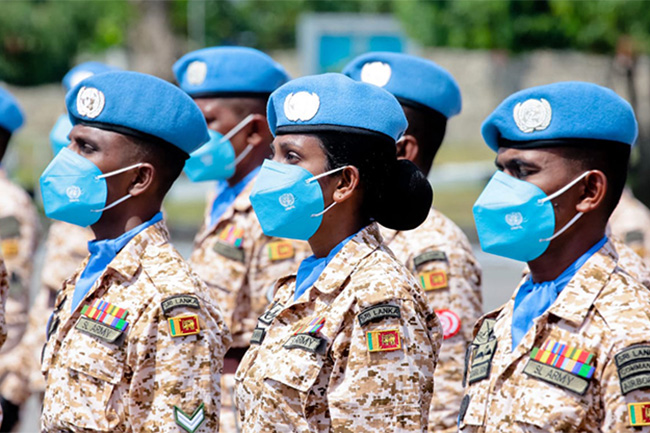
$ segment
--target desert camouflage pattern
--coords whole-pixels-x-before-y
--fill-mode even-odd
[[[315,283],[298,300],[294,301],[295,275],[279,280],[273,303],[257,323],[265,335],[260,344],[252,344],[236,372],[236,400],[243,432],[328,432],[333,431],[363,433],[370,432],[426,432],[429,406],[433,388],[433,375],[441,343],[441,327],[438,319],[412,276],[383,244],[377,225],[373,223],[354,236],[331,261]],[[401,347],[396,350],[369,352],[367,332],[397,330],[401,339]],[[316,318],[325,320],[324,326],[310,337],[320,342],[317,350],[312,351],[299,347],[289,348],[296,338],[309,338],[299,330]],[[379,316],[372,320],[364,320],[358,315],[368,308],[378,306],[399,309],[400,317]]]
[[[650,266],[650,210],[642,203],[633,196],[632,191],[626,188],[623,193],[617,207],[614,211],[610,218],[608,227],[612,235],[625,243],[644,259],[646,265]]]
[[[5,266],[3,259],[2,254],[0,254],[0,347],[5,343],[8,333],[6,324],[5,315],[5,310],[9,289],[9,280],[8,273]],[[0,414],[1,416],[1,409]]]
[[[88,253],[87,242],[95,238],[92,230],[60,221],[53,221],[49,228],[45,248],[45,254],[41,276],[41,287],[29,311],[29,318],[26,332],[16,349],[6,356],[12,358],[8,363],[8,372],[0,387],[0,395],[17,405],[23,404],[32,393],[43,393],[45,389],[45,383],[40,367],[40,358],[43,346],[46,341],[46,327],[48,319],[52,313],[56,296],[64,281],[71,276],[84,260]]]
[[[209,195],[203,225],[194,240],[194,248],[190,258],[190,263],[195,272],[207,285],[214,303],[222,309],[227,324],[233,335],[233,348],[247,348],[258,317],[264,313],[269,301],[268,293],[279,278],[296,272],[301,261],[312,254],[307,242],[292,240],[281,240],[290,244],[293,251],[290,257],[272,260],[269,251],[269,246],[281,239],[265,236],[250,203],[250,195],[254,183],[254,179],[247,186],[215,224],[211,224],[210,217],[214,194]],[[222,402],[221,431],[227,433],[235,433],[240,431],[235,415],[231,392],[234,379],[229,373],[222,376]],[[232,229],[239,229],[242,234],[239,246],[232,245],[220,238],[223,232]]]
[[[512,314],[515,295],[501,308],[485,315],[476,325],[472,349],[468,352],[467,387],[461,410],[459,427],[462,432],[500,433],[507,432],[629,432],[650,431],[650,427],[631,427],[627,403],[650,402],[650,387],[630,391],[623,395],[615,359],[616,355],[631,347],[649,344],[650,317],[647,312],[650,305],[650,292],[618,265],[618,255],[612,242],[607,242],[578,272],[547,311],[536,319],[533,326],[513,351],[511,331]],[[543,346],[548,341],[554,341],[592,353],[594,372],[582,394],[566,389],[578,381],[577,376],[566,373],[552,375],[558,385],[538,378],[524,372],[534,348]],[[487,370],[472,367],[489,359],[494,353]],[[480,372],[488,371],[487,377],[481,378]]]
[[[414,230],[406,231],[396,231],[381,227],[381,231],[386,244],[413,275],[420,281],[420,276],[433,271],[443,271],[447,278],[447,283],[440,288],[425,290],[425,295],[433,310],[451,310],[460,320],[460,328],[456,335],[443,340],[434,377],[435,385],[435,392],[432,398],[429,419],[429,432],[456,432],[458,412],[464,392],[462,384],[465,352],[473,337],[473,326],[482,315],[481,268],[474,256],[468,239],[459,227],[437,210],[432,209],[424,223]],[[434,254],[427,257],[427,253],[440,252],[445,254]],[[418,258],[417,267],[414,259]]]
[[[300,241],[286,240],[292,244],[294,253],[291,257],[279,260],[271,260],[268,250],[268,245],[280,239],[264,235],[251,205],[250,196],[254,183],[253,179],[215,224],[210,225],[210,213],[214,197],[208,201],[204,222],[194,241],[194,248],[189,261],[196,274],[205,282],[215,303],[220,306],[233,337],[233,347],[247,347],[258,317],[264,312],[269,302],[267,294],[279,278],[296,272],[301,261],[312,254],[308,244]],[[228,227],[237,227],[243,233],[240,247],[231,246],[218,252],[214,249],[219,242],[222,246],[228,242],[220,242],[219,235]],[[231,253],[232,257],[224,256]]]
[[[7,330],[6,341],[0,350],[0,378],[4,377],[10,369],[14,359],[14,351],[21,339],[27,327],[29,303],[29,285],[32,277],[34,257],[40,234],[40,225],[36,208],[27,192],[9,180],[4,170],[0,169],[0,247],[8,274],[10,288],[4,312]]]
[[[77,308],[70,312],[75,283],[86,262],[65,283],[55,302],[55,309],[49,325],[48,340],[43,353],[42,369],[46,382],[42,419],[42,432],[137,432],[186,432],[175,421],[175,406],[190,416],[203,405],[204,420],[196,428],[197,432],[216,432],[219,424],[220,390],[219,384],[224,354],[230,345],[230,336],[219,309],[211,299],[205,286],[193,273],[170,243],[165,223],[161,221],[147,228],[132,239],[116,256]],[[128,311],[128,328],[113,342],[78,330],[82,307],[100,299]],[[200,330],[198,334],[173,337],[167,318],[197,314]],[[191,295],[198,299],[198,308],[182,306],[164,312],[161,303],[176,295]]]

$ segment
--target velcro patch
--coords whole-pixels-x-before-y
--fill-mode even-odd
[[[117,329],[103,323],[91,319],[86,316],[81,316],[75,325],[75,329],[87,334],[105,341],[109,343],[115,343],[118,338],[123,334],[123,331]]]
[[[243,249],[229,245],[220,241],[217,241],[212,249],[218,254],[229,259],[237,261],[243,263],[245,262],[245,254]]]
[[[204,408],[204,403],[201,403],[197,409],[190,415],[187,414],[178,407],[174,405],[174,418],[176,423],[182,428],[189,433],[194,433],[202,423],[205,419]]]
[[[198,316],[195,313],[190,315],[178,316],[167,319],[168,323],[169,330],[172,337],[178,337],[191,335],[198,334],[200,331]]]
[[[16,217],[12,216],[9,216],[0,218],[0,239],[7,239],[16,238],[20,237],[20,223]]]
[[[633,230],[635,231],[630,231],[625,234],[625,242],[626,244],[633,243],[643,243],[645,238],[644,233],[640,230]]]
[[[650,345],[638,345],[623,350],[616,354],[614,358],[616,364],[619,377],[621,390],[623,395],[635,390],[645,388],[650,388]]]
[[[286,259],[293,258],[295,254],[294,247],[291,241],[282,240],[280,241],[275,241],[268,244],[267,248],[268,256],[271,261],[285,260]]]
[[[327,345],[326,340],[322,337],[317,336],[309,334],[298,334],[290,337],[287,341],[283,346],[284,348],[289,349],[294,349],[296,348],[308,351],[314,353],[323,354]]]
[[[250,341],[250,344],[254,344],[261,345],[265,337],[266,332],[264,328],[256,327],[253,331]]]
[[[400,349],[402,346],[400,335],[398,329],[385,330],[371,331],[366,333],[368,352],[392,351]]]
[[[267,325],[270,325],[277,315],[281,312],[284,307],[284,305],[278,302],[276,302],[269,307],[258,319],[261,322]]]
[[[439,310],[434,310],[439,319],[441,323],[443,330],[443,339],[448,339],[453,337],[459,333],[461,325],[461,321],[458,315],[452,311],[447,309],[443,309]]]
[[[10,239],[0,240],[0,248],[3,258],[10,259],[18,255],[20,249],[19,246],[19,239],[15,238]]]
[[[630,426],[646,426],[650,425],[650,402],[641,402],[637,403],[628,403],[628,407],[629,423]]]
[[[167,315],[174,309],[182,307],[186,307],[196,309],[200,309],[200,306],[198,298],[192,295],[175,295],[165,299],[161,303],[161,308],[164,314]]]
[[[365,309],[357,316],[360,326],[364,326],[369,323],[373,321],[378,320],[385,318],[401,318],[401,314],[399,306],[387,304],[380,304]]]
[[[589,385],[589,381],[581,377],[555,367],[530,359],[524,369],[524,373],[528,374],[529,376],[537,378],[546,382],[568,390],[580,395],[584,395]]]
[[[436,270],[434,271],[419,273],[418,276],[420,280],[421,285],[425,291],[435,290],[439,289],[443,289],[448,287],[448,280],[446,271],[442,270]]]
[[[413,258],[414,266],[416,268],[423,264],[433,261],[447,261],[447,254],[443,251],[433,250],[435,251],[428,251],[421,254]]]
[[[473,348],[473,357],[468,377],[469,385],[489,377],[491,370],[491,366],[494,355],[496,353],[497,341],[495,337],[485,343],[478,345]]]

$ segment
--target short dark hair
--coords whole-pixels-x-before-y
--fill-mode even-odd
[[[425,170],[429,170],[445,136],[447,123],[447,118],[440,113],[427,107],[413,107],[402,102],[402,106],[406,117],[408,121],[408,127],[405,133],[413,136],[417,139],[419,147],[418,160],[420,167]]]
[[[608,182],[608,190],[605,199],[605,210],[608,216],[612,213],[618,204],[626,182],[631,149],[630,145],[624,143],[610,142],[602,143],[598,142],[593,142],[588,145],[560,147],[562,156],[570,161],[576,168],[576,174],[589,170],[598,170],[604,173]]]
[[[1,162],[3,158],[8,147],[9,142],[11,138],[12,134],[10,131],[2,127],[0,127],[0,160]]]

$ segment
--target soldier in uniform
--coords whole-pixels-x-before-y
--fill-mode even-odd
[[[10,289],[6,307],[7,340],[0,352],[0,376],[3,382],[14,357],[14,352],[26,329],[28,320],[29,296],[29,285],[32,275],[34,258],[40,233],[40,225],[36,208],[29,194],[19,186],[10,181],[4,169],[0,166],[0,245],[9,277]],[[6,91],[0,88],[0,161],[2,161],[12,134],[23,125],[24,118],[17,101]],[[9,420],[16,415],[17,407],[13,402],[2,396],[0,402]]]
[[[463,432],[617,432],[650,431],[650,339],[648,335],[650,292],[622,267],[615,244],[606,236],[606,226],[624,188],[631,146],[637,137],[637,123],[631,106],[609,89],[585,82],[564,82],[524,90],[507,97],[485,121],[481,130],[487,145],[497,153],[496,162],[498,169],[473,207],[475,220],[482,250],[528,263],[531,273],[524,278],[508,303],[479,319],[468,355],[466,377],[467,387],[459,415],[459,429]]]
[[[297,273],[278,281],[273,303],[259,319],[248,350],[236,374],[236,400],[244,432],[310,431],[314,432],[353,431],[358,433],[382,431],[426,431],[434,372],[441,340],[441,325],[412,275],[383,243],[377,223],[400,231],[414,228],[425,220],[432,200],[432,189],[423,174],[408,160],[397,160],[395,143],[408,126],[399,102],[383,89],[335,73],[297,79],[279,88],[270,97],[267,115],[273,134],[274,160],[265,161],[250,198],[265,234],[307,240],[314,254],[301,263]]]
[[[88,246],[90,253],[56,298],[54,312],[49,321],[42,365],[47,385],[43,402],[42,431],[96,431],[127,432],[136,431],[214,432],[219,426],[220,388],[219,384],[224,355],[230,343],[230,336],[218,306],[212,301],[207,289],[171,245],[160,207],[164,196],[180,173],[189,154],[209,139],[204,118],[192,100],[178,88],[155,77],[133,72],[109,72],[86,78],[67,94],[66,103],[72,125],[70,145],[60,151],[44,171],[40,181],[46,215],[74,224],[91,227],[96,237]]]
[[[71,276],[87,255],[87,243],[94,238],[92,231],[89,227],[82,227],[61,221],[53,221],[49,228],[45,248],[44,266],[41,271],[41,289],[37,295],[29,311],[27,328],[19,344],[11,354],[11,359],[8,363],[8,371],[0,387],[0,395],[18,408],[23,405],[32,393],[42,394],[46,388],[40,368],[40,356],[45,340],[45,331],[47,321],[53,311],[56,294],[65,279]],[[107,72],[116,69],[98,62],[85,62],[74,67],[63,77],[62,84],[66,92],[70,90],[82,80],[98,73]],[[68,136],[72,127],[67,113],[59,116],[50,133],[50,144],[54,155],[69,144]],[[6,417],[0,430],[5,431],[11,430],[13,423],[18,421],[18,410]]]
[[[458,412],[463,394],[462,379],[465,351],[472,338],[473,326],[482,313],[481,268],[474,256],[468,239],[459,227],[432,207],[424,223],[415,229],[406,231],[397,231],[381,227],[382,235],[386,243],[400,261],[416,276],[442,323],[444,339],[435,373],[435,387],[429,419],[429,432],[455,432]],[[354,79],[377,85],[391,92],[401,104],[408,121],[408,127],[404,135],[397,143],[397,156],[413,161],[427,176],[444,137],[448,119],[461,111],[461,95],[457,83],[447,71],[431,61],[404,54],[376,52],[359,56],[344,68],[343,73]]]
[[[225,358],[225,368],[222,380],[222,403],[221,430],[225,432],[240,431],[232,403],[233,375],[246,349],[258,318],[269,304],[267,294],[277,279],[296,271],[300,261],[311,254],[307,243],[267,236],[263,232],[252,208],[249,198],[253,183],[263,161],[270,153],[271,134],[266,121],[266,104],[270,93],[290,79],[283,67],[262,52],[246,47],[213,47],[188,53],[174,65],[174,71],[181,88],[193,98],[203,113],[210,129],[211,141],[190,156],[184,171],[192,181],[217,181],[216,189],[209,196],[203,224],[196,236],[190,260],[191,266],[211,290],[212,297],[224,312],[227,324],[233,335],[233,343]]]
[[[635,198],[631,190],[627,188],[623,192],[620,202],[610,218],[609,225],[612,235],[630,247],[643,259],[646,264],[650,266],[650,211],[645,205]]]

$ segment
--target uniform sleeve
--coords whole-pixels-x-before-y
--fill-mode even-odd
[[[410,300],[391,300],[368,306],[352,319],[348,326],[334,341],[331,352],[334,363],[332,377],[327,397],[333,431],[352,431],[361,433],[381,431],[400,432],[426,431],[429,406],[433,384],[433,374],[439,350],[440,329],[435,316],[430,324],[426,323],[426,316],[417,311],[415,303]]]
[[[481,269],[473,255],[461,247],[444,246],[437,249],[428,249],[415,255],[413,262],[417,279],[425,292],[427,300],[437,313],[443,325],[444,338],[437,367],[434,375],[435,391],[432,398],[429,425],[437,432],[455,432],[458,414],[464,392],[462,381],[466,348],[472,337],[473,326],[482,314],[481,277]]]
[[[183,306],[174,308],[165,314],[160,303],[151,303],[130,332],[132,340],[128,355],[133,374],[129,391],[129,423],[135,432],[146,431],[171,432],[213,432],[218,430],[221,392],[220,383],[224,355],[230,344],[230,336],[224,324],[221,312],[214,306],[200,299],[198,308]]]
[[[600,431],[607,433],[642,432],[650,432],[650,342],[631,345],[613,352],[604,369],[602,381],[601,396],[604,416]]]

